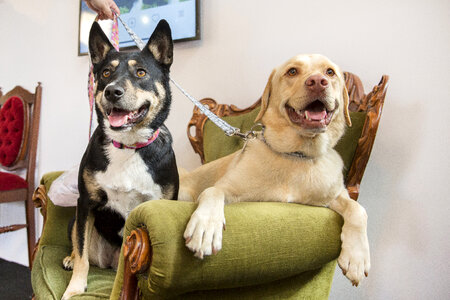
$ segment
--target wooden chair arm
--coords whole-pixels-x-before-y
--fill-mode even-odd
[[[45,225],[47,214],[47,205],[48,201],[47,192],[45,186],[46,185],[40,184],[33,193],[32,200],[36,208],[41,208],[41,212],[43,216],[44,220],[44,227]]]
[[[355,152],[353,161],[348,173],[347,178],[346,186],[352,199],[357,200],[359,195],[359,187],[369,159],[376,135],[388,85],[389,76],[383,75],[378,85],[375,86],[370,93],[365,96],[359,101],[350,102],[359,106],[354,108],[354,109],[358,111],[365,111],[367,114],[365,122],[362,130],[361,137],[358,141],[358,145]]]
[[[47,217],[47,205],[48,201],[47,192],[45,187],[46,186],[42,184],[37,187],[32,196],[32,200],[35,207],[37,208],[41,208],[41,213],[43,217],[43,227],[44,229],[46,223]],[[35,256],[39,246],[40,239],[38,239],[34,248],[31,259],[30,268],[31,270],[34,260]]]
[[[132,299],[139,299],[139,294],[137,284],[137,274],[143,273],[147,271],[151,263],[152,255],[152,249],[147,230],[143,228],[137,228],[130,233],[126,240],[123,251],[124,257],[124,278],[122,290],[120,298],[121,300]]]

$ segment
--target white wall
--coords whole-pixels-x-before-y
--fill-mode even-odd
[[[448,299],[450,282],[449,207],[446,200],[450,191],[447,180],[450,168],[447,155],[449,143],[450,79],[450,2],[445,0],[375,1],[321,1],[203,0],[201,10],[202,40],[176,44],[172,76],[196,97],[212,97],[224,103],[233,103],[241,107],[247,107],[260,96],[272,68],[295,54],[315,52],[327,55],[342,67],[359,75],[364,82],[367,91],[378,82],[382,74],[390,75],[390,84],[378,135],[361,189],[360,203],[365,206],[369,215],[369,235],[373,266],[369,277],[357,288],[353,288],[337,269],[330,299]],[[7,91],[18,83],[32,90],[38,80],[43,82],[43,105],[39,154],[39,175],[49,171],[67,169],[78,162],[87,143],[88,115],[86,88],[88,62],[86,57],[77,57],[78,1],[32,0],[0,0],[0,85]],[[177,91],[173,90],[174,100],[171,114],[167,123],[173,134],[175,151],[179,165],[191,169],[200,163],[190,146],[185,131],[193,106]],[[26,263],[26,253],[23,232],[0,236],[0,256]],[[0,210],[1,223],[19,208],[9,206]]]

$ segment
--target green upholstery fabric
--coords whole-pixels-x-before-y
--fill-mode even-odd
[[[183,295],[182,299],[213,299],[217,300],[226,299],[257,299],[261,300],[284,299],[328,299],[329,294],[336,264],[335,260],[328,263],[321,268],[314,270],[304,272],[292,277],[264,284],[252,286],[221,290],[199,291]]]
[[[71,207],[63,207],[54,205],[50,198],[50,200],[47,204],[47,224],[50,226],[45,226],[42,234],[40,240],[40,246],[45,245],[56,245],[70,248],[71,246],[67,231],[68,231],[68,224],[75,215],[75,208]],[[48,192],[53,181],[59,177],[63,172],[54,172],[48,173],[43,176],[41,180],[41,184],[44,184],[47,192]]]
[[[205,163],[207,163],[230,154],[243,147],[243,140],[238,137],[229,137],[224,134],[222,130],[209,120],[207,120],[204,126],[203,137],[204,152],[205,158]],[[222,118],[231,125],[241,129],[241,132],[245,132],[251,129],[260,110],[259,106],[252,111],[248,113],[237,116],[230,116]],[[256,130],[260,130],[260,128],[255,128]]]
[[[208,120],[204,126],[204,147],[205,163],[209,162],[232,153],[242,148],[243,144],[243,140],[238,137],[229,137],[224,134],[222,130],[215,125],[215,124]],[[344,162],[344,177],[345,179],[350,168],[358,142],[358,138],[361,134],[364,125],[366,114],[365,112],[351,112],[350,115],[352,122],[352,126],[347,128],[344,135],[335,147],[336,151],[340,154]],[[233,126],[241,129],[241,132],[247,132],[253,125],[255,119],[261,107],[257,107],[252,111],[248,113],[236,116],[230,116],[222,118]]]
[[[341,156],[343,160],[344,164],[344,178],[346,178],[349,170],[351,166],[353,159],[357,146],[359,138],[361,135],[363,127],[365,122],[366,114],[365,112],[350,112],[350,116],[352,121],[352,126],[347,128],[345,133],[335,147],[335,149]]]
[[[279,289],[283,284],[278,280],[290,278],[299,282],[287,290],[297,298],[303,292],[308,291],[303,295],[322,295],[326,298],[330,288],[334,268],[327,264],[336,259],[340,251],[340,232],[343,219],[330,209],[293,204],[279,203],[239,203],[227,205],[224,210],[227,221],[227,227],[223,234],[223,248],[217,255],[199,260],[186,248],[182,234],[195,207],[194,203],[164,200],[154,200],[142,204],[133,210],[126,222],[125,237],[132,230],[145,224],[148,230],[153,250],[152,262],[148,273],[140,281],[140,286],[149,287],[144,289],[145,298],[173,297],[200,290],[200,294],[194,293],[191,297],[201,295],[207,298],[223,292],[207,290],[224,290],[222,295],[237,296],[232,292],[247,293],[251,291],[265,290],[268,294],[280,292]],[[312,294],[312,288],[301,289],[302,282],[306,282],[323,271],[325,279],[316,278],[317,284],[322,287]],[[122,284],[122,277],[118,276],[115,282],[112,299],[116,299],[120,292],[119,288]],[[118,267],[122,274],[123,257]],[[298,274],[311,270],[310,276]],[[325,270],[320,269],[326,264]]]
[[[66,271],[62,268],[62,260],[69,254],[71,249],[67,247],[42,245],[36,255],[32,272],[32,280],[33,290],[38,299],[61,299],[62,296],[71,278],[72,272]],[[85,293],[73,297],[70,299],[109,299],[111,292],[115,276],[115,272],[111,269],[102,269],[97,267],[91,266],[89,271],[88,282],[88,288]]]
[[[39,248],[34,259],[31,277],[33,290],[38,300],[57,299],[61,298],[70,280],[72,271],[65,271],[62,267],[62,260],[71,253],[71,245],[67,233],[68,224],[75,214],[75,208],[70,208],[55,206],[50,200],[47,205],[47,220],[39,242]],[[110,269],[102,269],[91,266],[89,271],[88,282],[88,291],[70,299],[109,299],[111,292],[115,276],[115,272]],[[62,172],[52,172],[44,175],[41,180],[41,184],[45,185],[47,192],[51,184]]]

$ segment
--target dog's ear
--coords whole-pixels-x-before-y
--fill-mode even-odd
[[[172,39],[170,26],[166,20],[162,19],[159,22],[149,40],[146,46],[143,50],[143,52],[148,50],[159,63],[167,67],[170,67],[173,61],[173,43]]]
[[[99,22],[94,22],[91,28],[89,38],[89,51],[92,62],[94,65],[100,62],[105,59],[106,55],[111,51],[116,51],[103,31],[98,23]]]
[[[349,113],[349,98],[348,91],[344,83],[344,86],[342,94],[344,106],[344,115],[346,122],[349,127],[353,126],[352,125],[351,119]]]
[[[269,101],[269,99],[271,95],[272,89],[272,82],[276,69],[274,69],[269,77],[268,81],[265,87],[263,94],[261,98],[261,109],[257,117],[256,116],[255,122],[258,122],[263,116],[268,107]]]

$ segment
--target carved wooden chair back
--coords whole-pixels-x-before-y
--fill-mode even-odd
[[[347,174],[346,185],[352,199],[357,200],[359,193],[359,188],[374,142],[383,107],[389,76],[383,75],[378,85],[376,85],[370,93],[365,94],[362,83],[358,76],[348,72],[344,72],[347,87],[349,94],[349,110],[352,112],[366,112],[364,124],[360,135],[352,162]],[[208,119],[199,109],[195,107],[187,129],[188,138],[195,152],[198,153],[203,164],[205,162],[204,145],[204,126]],[[235,105],[219,104],[214,100],[210,98],[201,99],[201,102],[206,105],[219,117],[236,116],[248,113],[261,105],[261,98],[249,107],[244,109],[239,109]]]
[[[0,203],[14,202],[19,201],[25,201],[26,220],[26,224],[17,224],[0,227],[0,233],[13,231],[27,227],[27,235],[29,262],[31,268],[31,260],[35,244],[35,213],[32,197],[35,186],[35,172],[41,101],[42,88],[39,82],[34,94],[19,86],[17,86],[4,95],[0,94]]]

